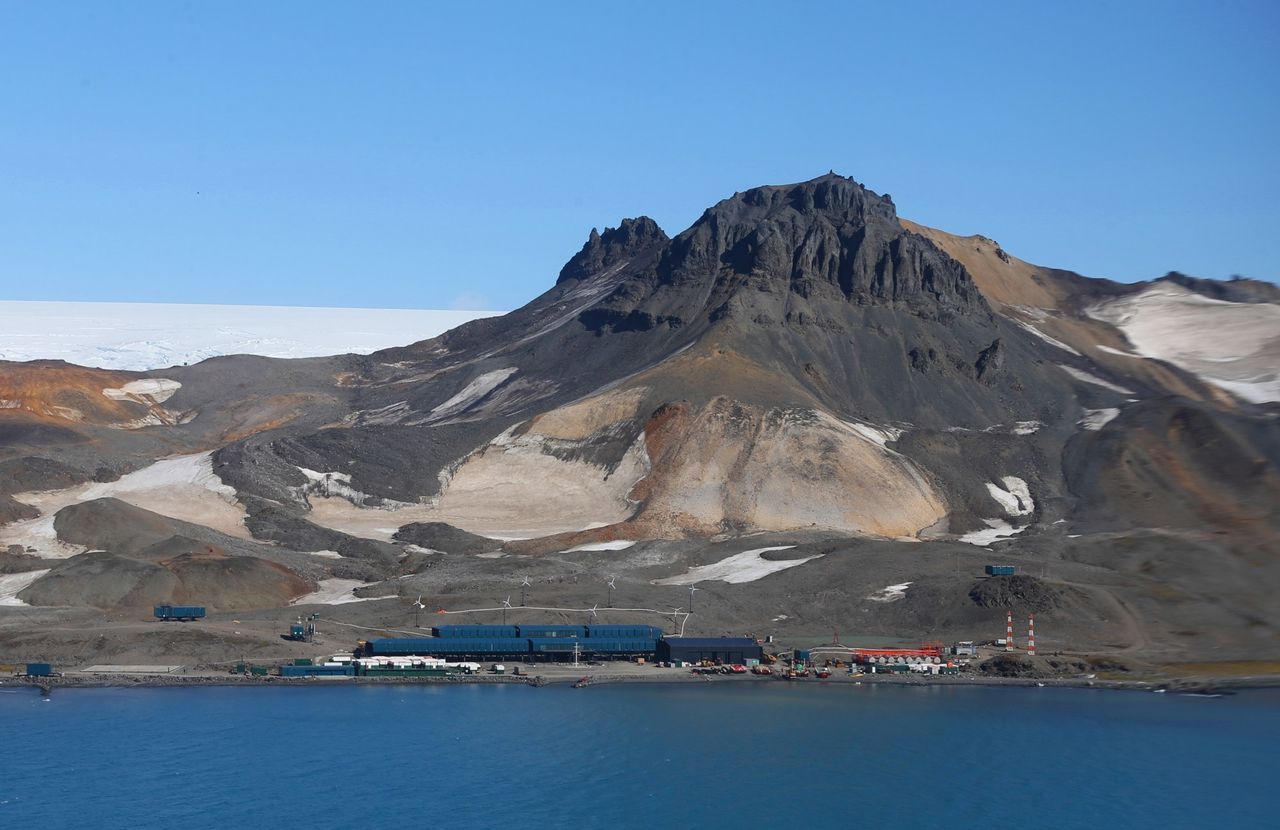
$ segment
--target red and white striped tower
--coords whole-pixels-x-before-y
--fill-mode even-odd
[[[1014,643],[1012,617],[1012,612],[1011,610],[1007,612],[1007,627],[1005,651],[1010,652],[1014,651]]]
[[[1036,653],[1035,636],[1035,623],[1034,614],[1030,614],[1028,622],[1028,639],[1027,654],[1034,657]]]

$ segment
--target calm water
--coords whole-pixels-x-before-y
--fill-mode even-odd
[[[0,689],[0,827],[104,828],[281,827],[605,827],[620,828],[801,826],[830,817],[833,826],[1089,828],[1274,827],[1280,810],[1280,692],[1257,692],[1215,699],[1088,690],[794,686],[780,683],[760,685],[601,686],[589,689],[464,686],[60,690],[47,702],[28,690]]]

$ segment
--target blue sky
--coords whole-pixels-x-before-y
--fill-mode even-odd
[[[592,228],[647,213],[674,235],[717,200],[754,185],[803,180],[833,169],[893,196],[902,215],[955,233],[984,233],[1027,260],[1123,280],[1150,278],[1175,269],[1202,276],[1280,278],[1276,239],[1280,218],[1280,3],[1111,3],[474,3],[13,3],[0,5],[0,298],[511,309],[544,291]]]

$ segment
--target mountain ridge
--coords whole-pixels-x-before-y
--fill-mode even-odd
[[[22,469],[58,471],[59,497],[12,493],[20,517],[25,498],[73,516],[65,470],[104,470],[108,480],[175,453],[211,452],[211,474],[243,517],[235,555],[296,556],[302,578],[365,578],[370,592],[442,594],[462,576],[483,587],[521,567],[555,568],[580,547],[586,564],[632,568],[637,592],[723,546],[759,537],[812,546],[816,558],[848,552],[845,569],[807,563],[765,580],[780,586],[862,585],[857,560],[890,546],[939,585],[947,580],[935,557],[988,548],[1065,569],[1094,602],[1121,595],[1169,650],[1186,646],[1156,617],[1136,549],[1177,564],[1160,570],[1167,583],[1188,592],[1197,557],[1222,569],[1179,616],[1190,631],[1196,616],[1238,601],[1273,631],[1280,623],[1248,581],[1276,565],[1250,552],[1280,550],[1280,461],[1268,375],[1280,362],[1266,332],[1279,307],[1254,283],[1217,285],[1173,276],[1134,288],[1026,263],[985,237],[958,237],[899,218],[891,199],[830,173],[807,182],[751,188],[715,204],[673,238],[643,215],[591,234],[542,295],[504,316],[471,321],[431,339],[373,352],[296,361],[226,358],[155,372],[103,376],[75,367],[40,369],[40,406],[26,406],[32,368],[0,367],[22,405],[0,411],[2,450],[14,459],[49,458]],[[107,483],[93,491],[120,500],[77,515],[74,538],[48,540],[35,517],[0,526],[0,537],[49,554],[92,545],[95,531],[127,521],[127,506],[162,510],[164,496]],[[81,564],[51,591],[34,584],[25,596],[100,596],[65,581],[98,572]],[[1167,331],[1194,330],[1199,322],[1225,333],[1196,353]],[[156,401],[133,393],[94,398],[98,386],[120,390],[136,380],[166,396]],[[881,563],[873,578],[891,586],[911,576]],[[158,408],[183,417],[121,429]],[[899,619],[902,611],[872,605],[866,619]],[[198,533],[174,527],[174,551]],[[1111,561],[1078,539],[1115,551]],[[157,585],[155,571],[129,570]],[[437,551],[411,540],[459,548]]]

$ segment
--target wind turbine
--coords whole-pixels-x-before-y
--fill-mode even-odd
[[[613,606],[612,598],[613,596],[613,592],[616,587],[616,576],[612,576],[607,580],[608,592],[608,600],[607,604],[611,609]]]
[[[507,610],[512,607],[510,600],[510,595],[502,601],[503,625],[507,624],[506,623],[507,617]]]
[[[591,618],[597,618],[598,616],[597,612],[598,604],[591,606],[593,607],[587,610]]]
[[[421,628],[421,616],[422,612],[426,607],[422,601],[422,597],[420,594],[413,606],[415,609],[415,628]]]
[[[696,591],[701,590],[694,585],[690,583],[689,590],[689,614],[692,614],[694,610],[693,596]]]
[[[521,585],[521,605],[522,607],[526,605],[526,589],[531,586],[530,580],[528,576],[524,576]]]

